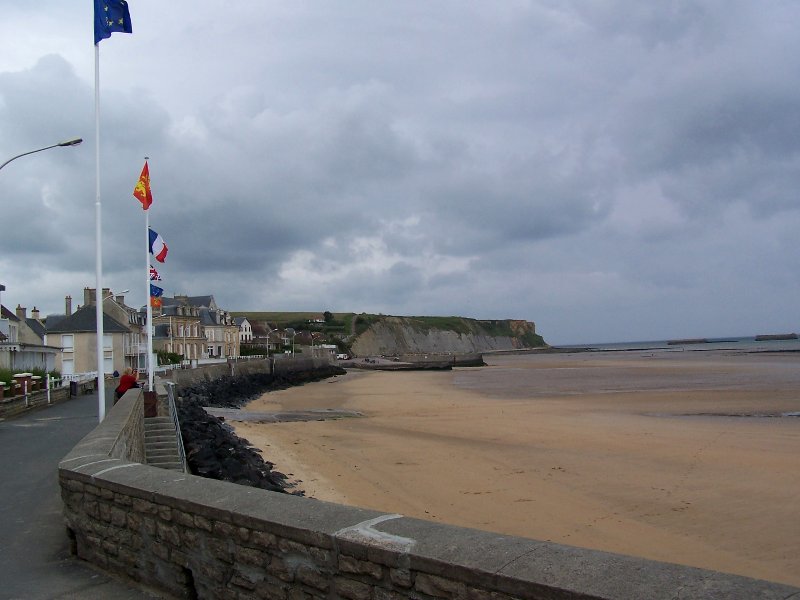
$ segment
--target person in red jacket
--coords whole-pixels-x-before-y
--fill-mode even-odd
[[[130,367],[124,368],[124,370],[119,383],[115,391],[115,396],[114,405],[129,389],[139,387],[137,380],[138,380],[138,371],[134,370]]]

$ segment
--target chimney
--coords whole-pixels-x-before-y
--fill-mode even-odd
[[[119,305],[124,306],[124,295],[117,295],[115,298],[115,300]]]
[[[70,295],[65,296],[65,315],[68,316],[72,314],[72,299]]]
[[[38,321],[40,318],[40,313],[38,309],[34,306],[34,307],[31,312],[31,318],[32,318]]]
[[[16,308],[16,317],[23,321],[28,317],[26,317],[26,313],[27,309],[18,304]]]
[[[103,287],[102,292],[101,300],[103,301],[108,297],[112,295],[111,293],[111,289],[109,288],[104,288]]]
[[[94,305],[95,299],[95,289],[86,287],[84,290],[84,306],[89,306]]]

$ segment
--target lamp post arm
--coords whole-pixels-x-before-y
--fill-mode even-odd
[[[75,139],[63,142],[27,152],[20,154],[9,159],[0,165],[0,169],[1,169],[11,162],[21,157],[57,147],[74,146],[80,144],[83,140],[80,138]]]

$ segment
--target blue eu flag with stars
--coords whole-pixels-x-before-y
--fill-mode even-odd
[[[127,2],[124,0],[94,0],[95,15],[94,24],[94,43],[97,44],[103,39],[110,37],[113,32],[132,33],[132,25]]]

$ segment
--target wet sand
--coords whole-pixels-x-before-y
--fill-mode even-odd
[[[444,372],[353,372],[330,380],[266,394],[246,407],[253,411],[340,409],[363,412],[364,418],[273,424],[233,423],[238,434],[264,450],[264,457],[298,480],[308,496],[446,523],[723,571],[800,586],[800,418],[780,414],[800,412],[800,355],[739,355],[699,352],[623,353],[487,357],[490,366]]]

